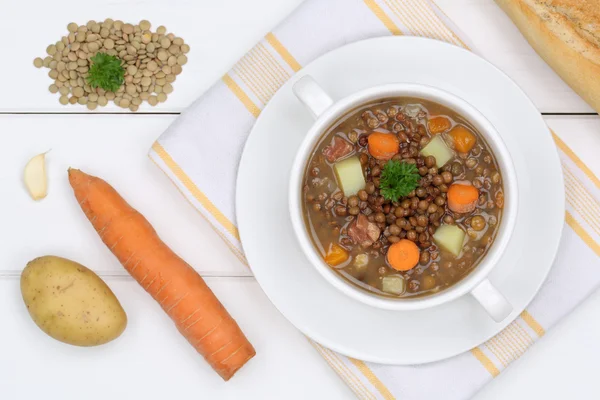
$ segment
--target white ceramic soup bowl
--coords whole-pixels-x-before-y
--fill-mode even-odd
[[[432,307],[446,303],[468,294],[473,296],[496,322],[504,320],[512,312],[512,307],[505,298],[490,282],[487,277],[498,262],[506,248],[516,222],[518,198],[516,175],[511,157],[499,134],[494,127],[479,111],[462,99],[448,92],[426,85],[406,83],[395,83],[370,88],[353,94],[334,102],[329,95],[308,75],[299,79],[293,88],[295,94],[316,119],[302,143],[292,165],[289,190],[289,205],[292,224],[299,243],[307,258],[316,269],[330,284],[350,297],[368,305],[384,309],[397,310],[416,310]],[[306,166],[317,144],[325,132],[341,117],[362,105],[382,99],[408,97],[431,101],[442,105],[455,112],[471,124],[486,140],[497,160],[503,179],[505,199],[503,213],[496,237],[486,255],[470,273],[452,286],[435,294],[413,298],[394,298],[380,295],[358,287],[347,281],[325,263],[322,256],[312,242],[303,214],[302,188]]]

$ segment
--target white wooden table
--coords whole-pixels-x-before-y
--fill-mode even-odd
[[[149,146],[182,110],[212,84],[249,48],[302,0],[223,0],[217,1],[99,0],[93,3],[70,0],[49,2],[0,0],[0,35],[4,40],[0,73],[3,78],[0,99],[0,301],[0,399],[113,399],[136,398],[261,399],[352,398],[352,394],[301,334],[277,312],[248,271],[146,156]],[[181,256],[197,267],[258,348],[258,356],[229,383],[223,383],[177,333],[166,317],[125,273],[91,230],[74,201],[65,177],[68,165],[95,172],[112,182],[154,225],[166,241]],[[91,114],[81,107],[60,107],[55,96],[45,90],[51,80],[31,65],[34,57],[43,56],[46,46],[64,34],[67,22],[110,17],[131,21],[146,19],[166,26],[193,46],[190,58],[167,104],[132,115],[110,107]],[[550,126],[599,175],[600,118],[548,68],[491,0],[437,0],[438,5],[468,34],[479,53],[510,75],[525,90],[544,114]],[[29,259],[46,254],[55,254],[74,259],[98,271],[115,291],[129,315],[129,327],[119,340],[100,348],[80,349],[60,344],[41,333],[29,318],[19,296],[19,273]],[[600,388],[595,381],[600,350],[600,294],[594,295],[475,397],[479,399],[600,398]],[[32,155],[49,149],[50,194],[40,204],[30,201],[21,183],[22,166]]]

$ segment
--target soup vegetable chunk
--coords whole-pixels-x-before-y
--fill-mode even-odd
[[[363,106],[342,117],[322,136],[308,162],[304,176],[303,203],[306,225],[315,246],[330,267],[350,282],[377,294],[394,297],[412,297],[432,294],[453,285],[474,269],[489,249],[497,233],[504,203],[502,178],[495,158],[481,134],[459,115],[441,105],[418,99],[401,98],[384,100]]]

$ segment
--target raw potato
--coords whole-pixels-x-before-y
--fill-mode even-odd
[[[127,325],[127,317],[118,300],[108,286],[92,271],[78,263],[57,256],[45,256],[31,260],[21,274],[21,290],[23,299],[34,322],[47,334],[57,340],[77,346],[96,346],[112,341],[121,335]]]
[[[45,158],[46,152],[35,156],[27,163],[24,169],[24,179],[25,185],[31,196],[35,201],[45,198],[47,194],[47,178],[45,164]]]

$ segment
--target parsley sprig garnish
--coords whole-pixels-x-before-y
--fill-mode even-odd
[[[418,182],[420,178],[416,165],[394,160],[390,160],[383,168],[380,179],[380,192],[386,200],[396,201],[400,198],[406,196],[418,186]]]
[[[88,74],[87,81],[89,85],[93,88],[99,87],[107,91],[117,92],[121,85],[123,84],[125,71],[121,64],[121,60],[117,57],[104,53],[98,53],[91,58],[92,64]]]

